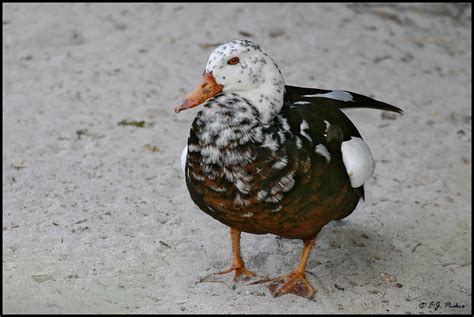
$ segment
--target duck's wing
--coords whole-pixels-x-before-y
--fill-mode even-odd
[[[336,143],[336,147],[340,147],[342,142],[350,140],[352,136],[361,138],[360,133],[350,119],[340,110],[342,101],[330,98],[320,97],[309,97],[305,98],[300,95],[291,94],[286,91],[284,105],[280,112],[288,121],[291,129],[296,135],[300,135],[303,131],[302,127],[307,126],[306,132],[308,137],[312,141],[314,145],[327,143],[333,134],[336,138],[332,138]],[[339,131],[338,133],[327,133],[329,128]]]
[[[360,187],[363,196],[363,184],[372,175],[375,165],[368,146],[353,123],[340,109],[352,107],[365,107],[402,113],[399,108],[361,95],[346,91],[338,90],[326,90],[286,86],[286,90],[284,106],[281,111],[281,115],[288,120],[291,131],[301,139],[310,141],[310,146],[318,156],[324,155],[326,151],[331,160],[329,165],[334,167],[334,173],[338,171],[342,163],[343,164],[354,188]]]
[[[324,100],[332,100],[331,105],[341,108],[368,108],[394,112],[399,113],[404,113],[401,109],[397,107],[374,99],[369,97],[348,91],[342,90],[325,90],[321,89],[292,86],[286,85],[285,88],[286,89],[285,98],[288,102],[293,103],[314,101],[315,102],[324,102]]]

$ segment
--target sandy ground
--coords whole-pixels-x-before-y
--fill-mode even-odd
[[[260,4],[3,4],[3,313],[449,313],[471,313],[471,5],[439,5]],[[313,301],[291,295],[274,299],[264,285],[239,284],[232,290],[229,277],[224,283],[198,283],[201,277],[230,265],[230,244],[227,228],[194,207],[186,189],[179,161],[196,109],[175,115],[171,106],[198,82],[208,56],[216,44],[247,37],[261,44],[278,63],[288,84],[326,88],[340,88],[369,95],[404,108],[405,116],[389,115],[373,110],[346,110],[370,146],[378,167],[366,187],[366,199],[347,220],[327,225],[320,234],[307,268],[308,278],[318,291]],[[243,234],[243,254],[248,267],[264,277],[287,273],[295,267],[301,250],[301,241]],[[117,124],[123,121],[144,121],[144,127]]]

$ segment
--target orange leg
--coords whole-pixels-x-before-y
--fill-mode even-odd
[[[256,274],[246,269],[240,253],[240,243],[241,231],[230,227],[230,231],[232,242],[232,253],[233,257],[231,267],[226,270],[221,272],[213,273],[201,279],[201,282],[211,282],[212,280],[208,278],[213,276],[226,274],[234,272],[233,283],[237,282],[241,276],[243,280],[247,280],[252,277],[256,276]]]
[[[315,242],[315,239],[305,240],[302,255],[299,263],[295,270],[292,273],[283,275],[272,279],[265,279],[251,284],[271,282],[268,287],[273,296],[277,297],[288,293],[312,299],[316,292],[306,279],[305,276],[305,270],[311,250]]]

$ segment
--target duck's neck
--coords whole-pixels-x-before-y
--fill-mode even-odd
[[[265,76],[260,86],[252,90],[242,91],[237,92],[238,95],[247,99],[256,107],[260,114],[260,122],[265,125],[269,124],[274,117],[279,113],[283,105],[284,100],[285,86],[283,77],[276,64],[272,61],[264,66],[263,72]]]

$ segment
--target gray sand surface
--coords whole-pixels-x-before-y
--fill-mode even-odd
[[[3,313],[362,313],[471,313],[471,6],[458,4],[353,5],[349,4],[3,4]],[[345,110],[367,141],[376,161],[376,172],[366,185],[366,202],[360,204],[352,215],[341,222],[328,224],[320,233],[308,265],[308,279],[318,291],[313,301],[289,295],[274,299],[264,285],[241,284],[232,290],[230,277],[223,283],[199,283],[199,278],[230,265],[230,241],[227,228],[199,210],[189,198],[179,161],[196,109],[176,115],[171,106],[197,84],[211,50],[220,43],[246,37],[259,43],[276,60],[288,84],[331,89],[347,89],[403,107],[404,116],[363,109]],[[288,273],[296,266],[302,247],[302,241],[279,239],[274,236],[242,234],[243,255],[248,268],[265,277]],[[117,124],[123,120],[145,122],[143,127]]]

